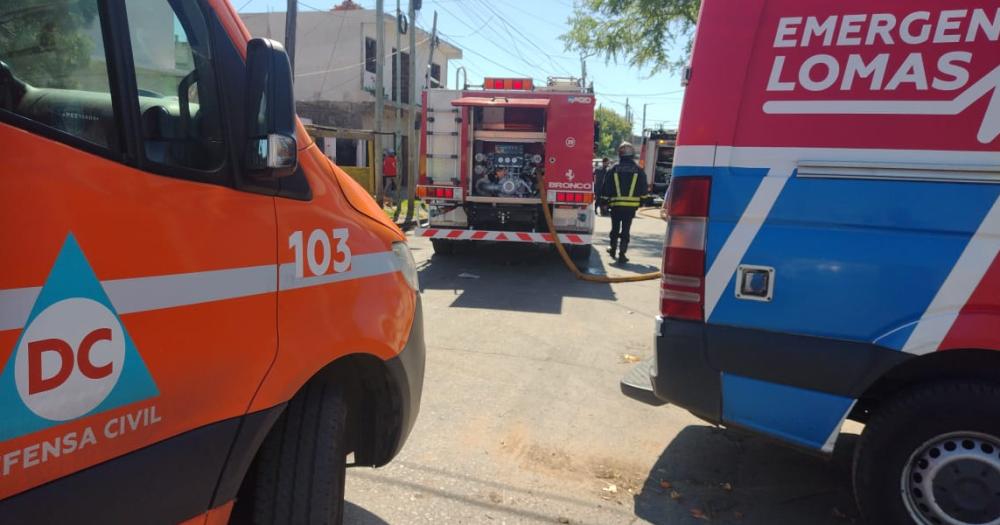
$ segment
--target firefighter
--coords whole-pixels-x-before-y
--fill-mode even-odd
[[[618,148],[619,162],[608,171],[603,185],[602,198],[610,207],[612,224],[610,235],[610,247],[607,252],[620,263],[629,262],[626,254],[630,238],[630,229],[637,210],[649,191],[644,173],[634,160],[635,150],[632,144],[626,141],[620,144]]]
[[[388,148],[384,150],[382,167],[384,184],[383,191],[386,200],[390,200],[390,192],[397,189],[396,179],[397,175],[397,160],[393,149]]]
[[[606,156],[602,158],[601,163],[594,171],[594,183],[595,205],[595,212],[600,216],[606,205],[602,205],[601,198],[605,179],[609,169],[610,159]]]

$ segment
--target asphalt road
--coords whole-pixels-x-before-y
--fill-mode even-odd
[[[446,257],[434,256],[428,240],[412,239],[423,291],[428,356],[421,413],[404,451],[389,465],[380,469],[351,469],[348,474],[346,522],[359,524],[530,523],[571,523],[576,524],[659,523],[840,524],[857,521],[849,483],[850,454],[856,435],[843,434],[833,460],[806,455],[760,439],[712,427],[676,407],[650,407],[622,396],[617,381],[631,365],[627,356],[651,356],[654,320],[658,307],[658,281],[609,285],[577,281],[562,265],[554,249],[510,244],[482,245]],[[661,220],[640,216],[634,223],[629,266],[614,268],[605,252],[609,219],[599,219],[590,270],[597,273],[647,272],[658,269],[664,227]]]

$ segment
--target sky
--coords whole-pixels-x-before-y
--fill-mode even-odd
[[[415,23],[429,32],[434,11],[438,12],[438,29],[442,39],[463,50],[463,59],[449,62],[449,86],[455,86],[455,75],[459,66],[465,66],[470,84],[480,84],[484,76],[517,77],[530,75],[540,84],[549,76],[581,76],[580,56],[567,52],[559,36],[569,30],[567,20],[573,12],[573,0],[425,0]],[[641,69],[631,67],[624,63],[606,63],[602,57],[591,57],[587,59],[588,81],[593,80],[597,103],[624,115],[626,101],[631,106],[634,117],[633,131],[638,135],[641,131],[644,105],[646,112],[646,128],[677,129],[683,92],[678,75],[667,72],[651,74],[649,68]],[[287,0],[230,0],[240,12],[285,11]],[[310,0],[298,3],[300,12],[330,8],[342,0]],[[512,39],[501,19],[522,31]],[[353,0],[365,8],[375,9],[375,0]],[[390,14],[395,11],[395,0],[385,0],[385,10]],[[406,12],[408,0],[402,0],[402,11]]]

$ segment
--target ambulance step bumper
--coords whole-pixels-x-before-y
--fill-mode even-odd
[[[626,396],[635,400],[654,406],[661,406],[668,403],[655,395],[651,378],[651,371],[655,363],[655,358],[650,358],[636,364],[620,381],[621,392]]]

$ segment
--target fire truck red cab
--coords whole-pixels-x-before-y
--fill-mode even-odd
[[[432,89],[424,92],[420,183],[416,193],[430,205],[429,227],[416,230],[418,235],[431,238],[436,253],[451,253],[458,242],[483,241],[553,243],[543,216],[539,191],[543,189],[552,208],[554,224],[562,242],[575,258],[584,259],[589,256],[594,217],[593,207],[594,181],[591,163],[594,143],[594,95],[575,79],[550,79],[544,87],[535,86],[531,79],[486,78],[481,89]]]

